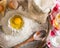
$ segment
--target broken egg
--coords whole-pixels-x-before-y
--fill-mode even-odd
[[[21,13],[17,11],[11,11],[7,13],[5,17],[1,20],[2,26],[4,33],[4,37],[1,37],[5,40],[0,39],[3,41],[2,46],[11,47],[23,42],[24,41],[28,39],[34,32],[40,30],[40,28],[41,28],[39,23],[29,18],[25,17],[26,16]],[[1,36],[3,36],[2,34]],[[5,42],[4,43],[4,41],[5,41]]]

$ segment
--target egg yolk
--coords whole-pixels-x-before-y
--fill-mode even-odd
[[[22,27],[24,23],[23,19],[20,17],[22,16],[16,15],[10,19],[10,23],[11,27],[16,28],[14,29],[18,29],[22,28]]]
[[[54,26],[58,29],[59,28],[59,24],[54,20]]]
[[[18,25],[22,22],[20,18],[15,18],[14,23]]]
[[[58,19],[60,19],[60,13],[58,16]]]
[[[58,14],[55,19],[54,22],[54,26],[58,29],[60,29],[60,14]]]

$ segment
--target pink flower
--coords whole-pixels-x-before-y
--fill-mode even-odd
[[[50,35],[52,36],[55,36],[55,32],[53,31],[52,30]]]
[[[48,45],[50,45],[50,42],[48,42]]]
[[[58,5],[57,3],[56,6],[52,9],[55,11],[57,11],[59,6]]]
[[[51,47],[51,43],[49,41],[48,44],[47,44],[49,48]]]

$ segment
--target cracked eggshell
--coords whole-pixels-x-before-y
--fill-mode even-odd
[[[51,8],[54,8],[52,7],[56,4],[55,3],[54,1],[56,0],[33,0],[33,5],[36,9],[37,10],[40,12],[43,11],[41,12],[48,13],[49,12]]]
[[[8,1],[7,6],[8,6],[8,10],[12,10],[17,9],[19,5],[17,0],[8,0],[7,3]]]
[[[1,0],[0,3],[0,20],[5,14],[6,7],[7,1],[7,0]]]
[[[40,11],[36,5],[34,8],[33,3],[33,1],[32,0],[28,0],[28,9],[29,17],[37,21],[38,21],[38,22],[43,24],[44,22],[45,24],[48,16],[48,12],[46,13],[44,13],[40,8]],[[36,9],[36,7],[37,7],[37,8]],[[37,9],[38,9],[38,10],[37,11]]]

